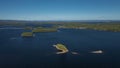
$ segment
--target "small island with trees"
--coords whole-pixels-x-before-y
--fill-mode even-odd
[[[24,32],[20,35],[23,37],[33,37],[33,33],[31,32]]]
[[[61,44],[57,44],[52,46],[56,47],[57,50],[59,50],[61,51],[56,53],[58,54],[63,54],[68,52],[69,51],[66,47],[65,45]]]
[[[36,33],[49,32],[57,32],[57,28],[49,28],[37,27],[34,28],[30,27],[25,27],[24,31],[25,30],[31,30],[28,32],[24,32],[20,35],[23,37],[33,37],[34,35],[32,34]]]
[[[57,29],[55,28],[49,28],[37,27],[38,28],[34,28],[32,31],[33,33],[42,32],[57,32]]]

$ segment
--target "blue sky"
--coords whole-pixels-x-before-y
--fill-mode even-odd
[[[12,20],[120,20],[120,0],[0,0],[0,19],[5,20],[7,19]]]

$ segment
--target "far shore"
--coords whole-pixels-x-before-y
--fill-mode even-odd
[[[0,28],[1,29],[25,29],[23,28]]]

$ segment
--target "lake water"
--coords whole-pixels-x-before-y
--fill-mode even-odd
[[[22,38],[21,35],[21,33],[25,30],[21,29],[0,29],[0,68],[120,68],[120,32],[113,32],[97,31],[93,30],[75,29],[59,29],[59,31],[58,32],[42,33],[35,33],[35,37],[31,38]],[[65,45],[69,50],[70,51],[66,54],[56,54],[57,50],[52,46],[58,43],[61,43]],[[97,50],[101,50],[104,52],[101,54],[95,54],[91,53],[91,51],[95,51]],[[79,54],[73,54],[70,52],[76,52]]]

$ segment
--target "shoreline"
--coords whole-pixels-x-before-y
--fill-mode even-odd
[[[0,28],[1,29],[25,29],[23,28]]]

